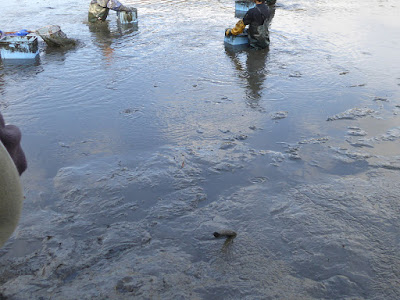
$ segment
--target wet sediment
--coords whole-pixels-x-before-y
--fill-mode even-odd
[[[86,42],[71,50],[42,52],[40,65],[9,67],[0,64],[0,107],[9,120],[20,125],[30,168],[23,176],[26,199],[20,224],[14,235],[0,251],[0,296],[12,299],[107,299],[189,299],[396,299],[400,293],[399,274],[400,265],[398,244],[400,203],[398,199],[400,172],[398,112],[399,108],[399,82],[396,66],[384,59],[393,49],[392,39],[380,38],[380,26],[366,26],[361,20],[372,18],[365,2],[337,1],[328,7],[323,2],[279,3],[271,26],[271,46],[269,52],[231,52],[223,49],[223,29],[234,20],[234,3],[186,2],[162,1],[162,10],[156,12],[149,3],[138,3],[139,26],[125,31],[110,14],[109,21],[96,28],[85,25],[87,6],[72,0],[71,6],[86,13],[75,17],[56,8],[48,9],[31,4],[24,9],[38,15],[32,22],[58,21],[69,36]],[[374,13],[388,20],[397,20],[396,2],[381,2]],[[7,12],[3,17],[10,22],[20,22]],[[170,18],[176,10],[187,18]],[[368,41],[360,41],[366,28]],[[338,36],[339,23],[346,27]],[[397,33],[391,26],[384,31]],[[209,19],[210,10],[217,17]],[[214,232],[223,239],[215,239]]]

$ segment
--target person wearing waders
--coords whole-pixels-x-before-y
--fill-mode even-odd
[[[90,3],[88,15],[88,21],[93,23],[99,21],[105,21],[108,15],[110,8],[111,10],[120,11],[132,12],[135,10],[133,9],[125,6],[118,1],[116,0],[92,0]]]
[[[263,49],[268,47],[270,43],[269,36],[269,30],[268,28],[271,14],[269,8],[265,3],[265,0],[254,0],[256,6],[248,10],[243,19],[238,21],[234,28],[226,30],[225,34],[226,36],[233,35],[237,35],[242,33],[247,25],[249,24],[248,35],[250,46],[256,49]]]

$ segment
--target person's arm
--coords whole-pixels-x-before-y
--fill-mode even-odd
[[[250,12],[248,11],[243,18],[243,22],[245,25],[249,25],[251,22],[253,18],[251,14],[252,13],[248,13]]]
[[[132,11],[132,9],[123,5],[123,4],[116,0],[109,0],[107,4],[107,8],[117,11],[128,11],[128,12]]]

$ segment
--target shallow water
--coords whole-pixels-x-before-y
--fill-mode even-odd
[[[29,297],[72,299],[127,297],[174,299],[340,298],[395,299],[399,294],[399,198],[400,84],[399,43],[400,39],[399,6],[395,0],[341,1],[279,1],[270,28],[270,51],[232,51],[223,45],[223,29],[235,25],[234,1],[158,1],[124,2],[138,9],[139,23],[137,27],[119,25],[112,10],[105,25],[93,26],[86,22],[88,2],[71,0],[66,11],[64,1],[12,1],[1,10],[0,30],[35,29],[56,23],[70,37],[78,40],[77,48],[61,50],[48,49],[42,41],[39,61],[24,64],[3,62],[0,66],[0,108],[6,120],[21,127],[29,167],[22,179],[26,195],[22,219],[15,235],[1,251],[0,266],[3,295],[18,299]],[[232,244],[213,239],[212,233],[220,229],[233,229],[239,234]]]

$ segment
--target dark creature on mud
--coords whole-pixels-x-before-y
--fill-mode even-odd
[[[237,235],[237,233],[231,230],[222,230],[218,231],[213,233],[213,234],[215,238],[228,238],[232,239],[236,237]]]

